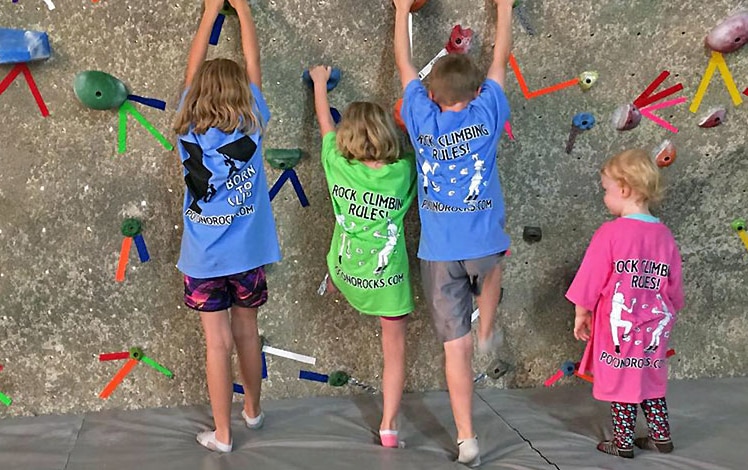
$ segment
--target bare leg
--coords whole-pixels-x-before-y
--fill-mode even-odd
[[[206,368],[208,389],[216,430],[216,439],[223,444],[228,444],[232,442],[230,424],[231,404],[233,392],[232,385],[231,361],[230,360],[233,349],[233,343],[229,321],[228,312],[225,310],[217,312],[202,312],[200,316],[206,339]]]
[[[232,313],[231,328],[238,355],[239,363],[244,389],[244,412],[251,418],[258,417],[261,411],[260,402],[262,375],[261,342],[259,336],[257,324],[258,308],[250,308],[234,306],[230,309]]]
[[[502,267],[500,263],[490,272],[484,277],[481,293],[476,300],[479,310],[479,317],[478,338],[479,342],[484,342],[492,339],[494,328],[494,323],[501,293]]]
[[[457,436],[458,440],[475,438],[472,425],[472,405],[473,383],[472,359],[473,347],[471,333],[464,336],[444,343],[445,357],[445,370],[451,405],[457,429]]]
[[[383,392],[383,412],[380,430],[397,430],[397,419],[405,381],[405,337],[407,325],[407,318],[392,320],[380,318],[382,333],[382,346],[384,361],[382,384]]]

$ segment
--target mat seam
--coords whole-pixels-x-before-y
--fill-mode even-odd
[[[485,403],[496,415],[524,441],[527,443],[530,448],[534,451],[550,465],[553,465],[557,470],[561,470],[559,466],[555,463],[551,461],[542,454],[537,448],[533,446],[532,442],[523,435],[518,429],[513,426],[494,408],[478,393],[476,393],[479,399]]]
[[[80,434],[83,428],[85,421],[85,415],[82,416],[81,424],[76,434],[74,443],[69,453],[68,454],[65,464],[62,470],[67,470],[68,468],[69,463],[70,459],[79,439]]]

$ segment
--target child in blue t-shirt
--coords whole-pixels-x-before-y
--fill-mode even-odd
[[[496,159],[498,142],[509,115],[509,105],[502,89],[511,45],[512,0],[496,0],[497,22],[493,59],[486,78],[467,55],[449,54],[436,63],[429,78],[428,90],[422,84],[412,63],[408,32],[408,15],[414,0],[394,0],[396,11],[394,45],[396,62],[404,91],[401,114],[416,152],[421,230],[419,252],[424,291],[438,337],[444,344],[446,362],[445,371],[457,431],[458,461],[473,466],[480,464],[480,455],[471,415],[473,383],[471,322],[472,296],[476,297],[479,310],[478,349],[487,354],[498,347],[493,325],[501,291],[501,263],[511,241],[504,230],[505,212]]]
[[[210,450],[224,452],[232,451],[231,420],[232,386],[231,355],[235,344],[245,391],[242,415],[249,429],[261,428],[264,418],[260,405],[262,365],[257,320],[258,307],[266,302],[268,294],[263,266],[280,260],[280,251],[269,198],[261,151],[263,129],[271,116],[262,94],[259,49],[252,14],[246,0],[230,0],[239,18],[246,69],[229,59],[205,60],[211,29],[224,4],[224,0],[206,0],[204,14],[191,45],[185,75],[185,89],[175,123],[186,188],[183,211],[184,225],[178,268],[184,273],[185,305],[200,312],[206,343],[206,366],[208,390],[216,429],[197,434],[197,441]]]

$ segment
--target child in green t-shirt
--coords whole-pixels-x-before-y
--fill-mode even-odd
[[[330,67],[316,66],[309,71],[314,84],[315,108],[323,140],[321,156],[336,220],[335,229],[327,259],[330,280],[354,308],[365,314],[380,317],[384,363],[382,384],[384,405],[380,431],[381,444],[386,447],[398,447],[397,417],[405,380],[405,345],[406,317],[414,308],[404,236],[403,219],[416,193],[414,155],[402,156],[393,118],[378,104],[367,102],[353,102],[344,112],[337,133],[328,102],[326,85],[331,73]]]

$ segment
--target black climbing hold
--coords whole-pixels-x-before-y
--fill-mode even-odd
[[[497,359],[487,368],[486,375],[492,379],[498,379],[505,375],[509,371],[510,367],[509,364],[499,359]]]
[[[529,226],[525,226],[523,230],[523,240],[528,243],[532,243],[541,241],[542,237],[542,231],[540,227]]]

